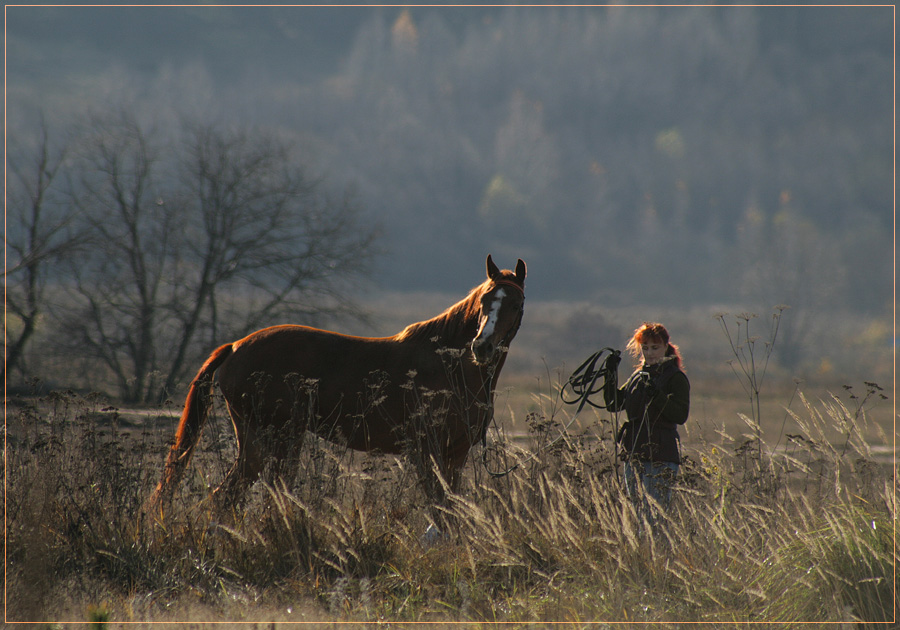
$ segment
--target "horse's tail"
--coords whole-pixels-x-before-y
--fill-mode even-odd
[[[226,344],[215,350],[200,369],[191,384],[175,437],[175,442],[169,451],[162,478],[148,502],[145,510],[148,515],[159,511],[172,499],[175,490],[182,477],[199,438],[208,413],[212,381],[212,376],[219,367],[232,353],[232,344]]]

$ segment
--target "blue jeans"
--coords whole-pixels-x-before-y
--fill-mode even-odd
[[[672,488],[679,469],[679,464],[672,462],[647,462],[635,460],[625,462],[624,469],[624,480],[627,494],[638,510],[639,517],[643,517],[649,524],[654,525],[656,521],[655,509],[648,500],[650,496],[657,503],[663,512],[668,508],[672,494]],[[642,492],[638,490],[638,481],[643,486]]]

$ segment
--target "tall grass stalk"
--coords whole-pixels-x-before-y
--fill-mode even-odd
[[[769,326],[768,337],[764,339],[751,333],[751,322],[757,318],[757,314],[741,313],[734,317],[734,328],[729,327],[726,313],[716,314],[734,358],[728,362],[733,372],[737,377],[748,397],[751,414],[748,423],[756,438],[760,465],[762,465],[761,420],[761,400],[760,395],[775,346],[782,317],[788,306],[780,304],[774,308]]]

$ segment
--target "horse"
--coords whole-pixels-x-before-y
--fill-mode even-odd
[[[493,413],[494,392],[510,344],[519,329],[524,314],[526,265],[520,258],[514,271],[499,269],[488,254],[486,261],[487,278],[464,298],[431,319],[409,325],[394,336],[375,338],[354,336],[298,325],[279,325],[263,329],[213,350],[192,381],[162,476],[144,510],[161,516],[170,503],[198,442],[211,404],[214,375],[237,436],[238,457],[212,496],[220,506],[239,506],[256,480],[292,482],[299,469],[299,455],[307,431],[329,441],[358,451],[412,455],[421,485],[434,505],[446,501],[446,489],[456,493],[470,449],[485,438]]]

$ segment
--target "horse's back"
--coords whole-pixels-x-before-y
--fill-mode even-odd
[[[309,379],[339,378],[342,374],[349,378],[367,363],[396,350],[395,343],[388,338],[368,338],[352,336],[299,325],[282,325],[259,330],[232,344],[232,354],[219,371],[219,384],[224,389],[243,389],[248,380],[263,376],[268,379],[283,379],[290,374]]]

